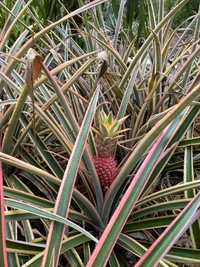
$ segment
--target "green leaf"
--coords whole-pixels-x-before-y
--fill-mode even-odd
[[[79,165],[84,148],[85,147],[90,128],[99,93],[99,89],[97,89],[92,99],[88,108],[81,127],[70,158],[62,180],[61,185],[55,205],[54,213],[60,216],[67,217],[69,210],[69,206],[71,201],[72,191],[74,186],[75,180],[78,170]],[[53,257],[55,263],[59,260],[61,241],[63,237],[64,226],[60,223],[52,222],[51,224],[47,241],[47,244],[42,264],[42,266],[50,266]]]
[[[89,237],[94,241],[97,242],[97,239],[94,237],[88,232],[79,226],[72,222],[57,214],[52,213],[41,208],[30,205],[16,200],[6,199],[4,201],[5,205],[11,207],[21,210],[27,211],[33,214],[35,214],[42,217],[42,218],[46,218],[52,220],[52,221],[56,221],[62,224],[67,225],[75,229]]]
[[[139,257],[143,255],[146,251],[147,250],[144,245],[142,245],[137,241],[130,237],[124,234],[120,234],[119,238],[117,243],[124,248]],[[162,262],[158,264],[158,267],[167,267],[167,266],[164,262],[160,261]]]
[[[176,218],[165,230],[153,244],[143,256],[135,266],[138,267],[155,266],[165,255],[170,249],[173,245],[189,227],[200,215],[200,210],[197,209],[200,207],[200,193],[198,193],[198,195],[193,199],[190,202],[182,211]]]
[[[2,164],[0,161],[0,256],[2,260],[2,261],[1,265],[7,267],[8,267],[8,261],[6,249],[6,233],[5,229],[6,227],[5,223],[4,208],[4,200],[3,183],[3,175],[2,168]],[[0,148],[1,150],[1,146],[0,144]]]

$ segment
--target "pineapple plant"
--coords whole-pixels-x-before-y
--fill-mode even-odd
[[[122,118],[118,120],[114,118],[112,111],[107,115],[103,110],[96,112],[94,125],[93,130],[95,134],[95,140],[97,151],[97,155],[93,157],[93,161],[100,181],[102,187],[109,187],[114,180],[118,171],[117,162],[115,159],[115,153],[117,142],[123,135],[121,134],[129,129],[119,130],[120,126],[127,117]]]

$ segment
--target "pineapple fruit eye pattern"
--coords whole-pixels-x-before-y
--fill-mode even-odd
[[[124,0],[56,1],[49,7],[49,1],[27,1],[17,0],[13,1],[1,0],[0,41],[0,198],[1,215],[0,232],[2,266],[8,267],[23,266],[59,267],[70,266],[136,266],[144,267],[159,266],[194,266],[200,264],[200,229],[199,225],[200,211],[200,160],[200,114],[199,110],[200,94],[200,47],[199,39],[200,25],[199,0],[143,1]]]
[[[114,119],[112,111],[107,116],[103,109],[99,112],[97,111],[95,118],[95,124],[93,129],[96,135],[95,137],[96,141],[97,151],[97,156],[94,156],[94,159],[93,159],[96,170],[102,187],[108,187],[111,185],[115,178],[118,170],[117,165],[115,158],[114,151],[117,144],[117,140],[122,137],[121,133],[122,131],[118,129],[122,123],[127,117],[125,117],[119,120]]]
[[[94,157],[94,163],[98,176],[100,180],[101,186],[105,187],[111,185],[115,178],[117,173],[117,163],[114,157],[110,155],[110,156],[103,155],[99,155]]]

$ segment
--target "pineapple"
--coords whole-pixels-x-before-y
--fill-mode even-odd
[[[108,115],[103,111],[96,111],[95,121],[93,129],[95,133],[95,137],[97,152],[97,156],[94,156],[93,160],[100,182],[102,187],[109,187],[115,178],[118,171],[117,164],[114,156],[117,143],[117,140],[122,137],[121,133],[128,129],[123,130],[119,130],[118,131],[119,127],[126,118],[126,117],[119,120],[114,119],[112,111]]]

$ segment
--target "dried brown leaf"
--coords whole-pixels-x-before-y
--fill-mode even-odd
[[[104,74],[106,72],[109,65],[109,59],[108,55],[106,51],[101,51],[98,55],[97,57],[100,61],[101,65],[100,66],[99,74],[98,75],[98,79],[100,79]]]
[[[35,134],[35,122],[34,101],[33,84],[35,80],[39,77],[41,70],[41,66],[38,61],[43,62],[43,59],[41,55],[36,51],[32,48],[31,47],[28,51],[27,56],[26,67],[26,71],[25,80],[27,84],[29,93],[31,98],[33,113],[33,126],[34,136]]]
[[[28,51],[27,55],[26,68],[26,75],[25,80],[29,88],[33,87],[33,82],[38,78],[41,71],[41,66],[38,61],[38,60],[42,62],[43,62],[43,59],[41,55],[36,51],[32,48],[31,47]]]

